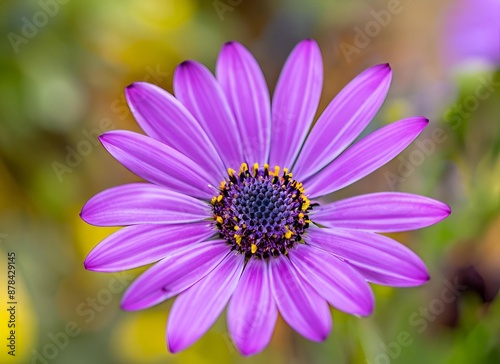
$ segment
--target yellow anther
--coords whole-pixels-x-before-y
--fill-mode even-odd
[[[280,172],[280,168],[279,166],[275,166],[274,171],[274,175],[277,176],[278,176]]]
[[[240,167],[240,173],[243,173],[247,171],[248,169],[248,165],[246,163],[242,163]]]
[[[211,200],[211,204],[213,204],[217,201],[217,197],[213,197]]]
[[[240,229],[238,225],[235,225],[234,227],[234,231],[235,229],[236,231]]]
[[[223,195],[219,195],[217,198],[218,203],[219,202],[223,199]]]
[[[216,221],[221,224],[223,223],[223,220],[221,216],[216,216]]]
[[[288,174],[288,168],[283,168],[283,171],[284,175]]]
[[[232,177],[234,175],[235,171],[234,169],[230,168],[228,168],[228,174]]]
[[[298,215],[299,219],[303,219],[305,215],[303,213],[299,213]]]
[[[254,254],[255,254],[255,253],[257,250],[257,245],[255,244],[251,244],[251,253]]]
[[[285,234],[285,238],[288,239],[290,239],[292,235],[292,233],[289,229]]]
[[[226,181],[222,181],[220,184],[220,189],[223,190],[224,189],[226,185]]]
[[[257,174],[257,172],[259,168],[259,164],[257,163],[256,162],[253,166],[254,175],[256,176]]]
[[[269,171],[269,166],[266,162],[264,165],[264,169],[265,171]]]
[[[234,236],[236,243],[240,246],[241,246],[241,242],[242,238],[241,235],[239,235],[235,234]]]

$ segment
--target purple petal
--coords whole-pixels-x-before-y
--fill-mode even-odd
[[[270,279],[271,287],[278,308],[283,318],[293,329],[306,338],[313,341],[322,341],[326,339],[331,329],[332,323],[331,314],[327,303],[298,273],[288,258],[283,255],[275,259],[270,259],[269,263],[270,269]]]
[[[271,167],[275,165],[291,168],[296,157],[302,145],[317,110],[323,85],[323,68],[320,50],[315,41],[308,39],[299,43],[293,50],[286,62],[281,73],[273,96],[272,107],[272,139],[270,155],[270,163]]]
[[[129,131],[113,131],[101,135],[99,139],[110,154],[131,171],[146,180],[198,198],[209,199],[214,196],[214,189],[208,186],[218,186],[220,181],[207,175],[205,171],[193,161],[174,149],[149,137]]]
[[[349,198],[319,207],[314,214],[314,222],[333,228],[353,229],[380,232],[392,232],[412,230],[428,226],[436,223],[447,217],[451,211],[447,205],[439,201],[427,197],[404,193],[373,193]]]
[[[296,269],[302,276],[317,292],[321,296],[325,299],[333,306],[338,309],[351,314],[363,316],[367,316],[372,312],[374,305],[374,299],[372,291],[365,278],[349,265],[323,250],[310,246],[299,244],[289,253],[290,259]]]
[[[239,351],[244,355],[250,355],[255,354],[263,350],[269,342],[273,333],[277,318],[277,309],[270,289],[267,262],[263,260],[250,259],[245,268],[239,283],[232,297],[228,307],[227,318],[228,329],[232,339]]]
[[[244,160],[240,137],[237,126],[228,102],[220,86],[214,77],[206,67],[194,61],[185,61],[178,66],[174,75],[174,89],[176,97],[180,100],[197,120],[210,138],[223,161],[226,168],[230,168],[237,169]]]
[[[125,270],[134,268],[152,263],[177,252],[192,244],[196,244],[201,242],[207,240],[215,234],[212,224],[205,222],[175,225],[137,225],[124,228],[111,235],[96,246],[88,255],[85,261],[85,268],[92,271],[113,272]]]
[[[226,95],[238,125],[243,144],[243,151],[247,162],[251,165],[257,162],[262,165],[268,161],[271,133],[271,117],[269,92],[261,69],[252,54],[243,46],[237,42],[229,42],[224,45],[219,55],[216,71],[217,78]]]
[[[361,140],[347,150],[340,156],[317,174],[304,181],[304,186],[311,198],[322,196],[334,192],[355,182],[374,171],[395,157],[411,143],[420,133],[428,123],[428,120],[422,117],[414,117],[395,122],[376,131]]]
[[[208,204],[194,198],[178,193],[170,191],[164,187],[143,183],[132,183],[111,188],[99,193],[90,199],[84,206],[80,215],[83,220],[90,224],[100,226],[119,226],[141,224],[170,224],[194,222],[207,219],[210,215]]]
[[[167,338],[169,350],[174,353],[184,349],[196,342],[214,323],[220,315],[236,287],[239,281],[244,265],[244,256],[230,253],[215,269],[206,276],[180,295],[175,301],[170,312],[169,319],[167,325]]]
[[[424,284],[429,278],[425,264],[417,255],[405,246],[390,238],[370,232],[311,227],[305,240],[309,244],[319,247],[343,259],[354,267],[369,281],[379,284],[394,286],[414,286]]]
[[[217,176],[220,181],[226,176],[226,170],[216,150],[204,130],[184,106],[172,95],[158,86],[143,82],[137,82],[127,87],[125,91],[130,108],[135,118],[141,127],[149,136],[166,144],[194,161],[212,175]]]
[[[331,102],[322,114],[314,126],[300,153],[293,171],[295,176],[302,180],[316,173],[331,162],[355,140],[371,121],[382,105],[389,89],[392,77],[392,73],[389,64],[382,64],[370,68],[353,79]]]
[[[225,241],[221,240],[215,240],[190,245],[174,254],[163,259],[145,272],[134,281],[124,294],[121,305],[124,310],[139,310],[153,306],[176,295],[190,287],[204,277],[216,267],[224,258],[231,251]]]

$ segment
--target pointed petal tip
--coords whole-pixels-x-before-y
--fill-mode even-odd
[[[192,60],[186,60],[182,62],[178,65],[178,68],[183,68],[190,67],[194,65],[195,65],[196,62]]]
[[[316,39],[315,41],[313,38],[306,38],[304,39],[299,43],[314,45],[317,45]]]
[[[233,40],[229,40],[231,41],[228,41],[223,44],[223,48],[228,47],[232,47],[240,44],[239,43],[239,42]]]
[[[88,270],[92,271],[93,269],[92,265],[89,260],[89,256],[88,255],[83,264],[85,269]]]
[[[173,354],[177,353],[180,350],[176,350],[177,348],[173,345],[172,345],[170,341],[167,341],[167,347],[169,352]]]

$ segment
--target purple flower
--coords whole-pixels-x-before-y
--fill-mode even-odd
[[[175,353],[194,343],[210,328],[227,305],[228,330],[238,350],[246,356],[264,350],[272,335],[279,311],[288,324],[307,339],[320,342],[328,336],[332,323],[328,304],[350,314],[365,316],[373,311],[374,297],[368,282],[394,286],[417,286],[429,280],[425,264],[409,249],[388,237],[377,234],[422,228],[444,219],[451,211],[445,204],[423,196],[401,193],[375,193],[324,204],[317,199],[356,182],[391,160],[413,141],[429,122],[423,117],[408,118],[382,128],[350,146],[372,119],[382,105],[391,81],[391,70],[387,64],[371,67],[351,81],[326,108],[308,135],[319,102],[323,81],[322,61],[318,45],[312,40],[304,40],[295,47],[283,68],[271,103],[264,76],[252,55],[240,44],[231,41],[223,46],[217,63],[216,78],[201,63],[187,61],[179,65],[174,76],[175,97],[155,85],[135,82],[125,90],[133,114],[149,137],[127,131],[114,131],[103,134],[100,139],[105,148],[123,165],[150,183],[133,183],[108,189],[91,198],[84,207],[81,216],[88,223],[100,226],[127,226],[107,238],[91,251],[84,264],[88,270],[111,272],[129,269],[156,262],[129,287],[123,298],[122,307],[127,310],[145,309],[178,295],[171,309],[167,327],[168,348]]]

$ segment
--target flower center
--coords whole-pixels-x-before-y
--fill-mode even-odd
[[[232,169],[228,169],[229,177],[220,184],[220,194],[211,200],[214,217],[221,238],[224,238],[233,249],[249,258],[252,257],[264,259],[271,256],[275,257],[285,253],[301,240],[301,236],[311,223],[307,214],[311,209],[310,202],[304,193],[302,183],[295,181],[288,169],[284,168],[280,175],[280,167],[276,166],[273,172],[266,163],[262,169],[255,163],[251,172],[246,163],[242,163],[238,174]]]

